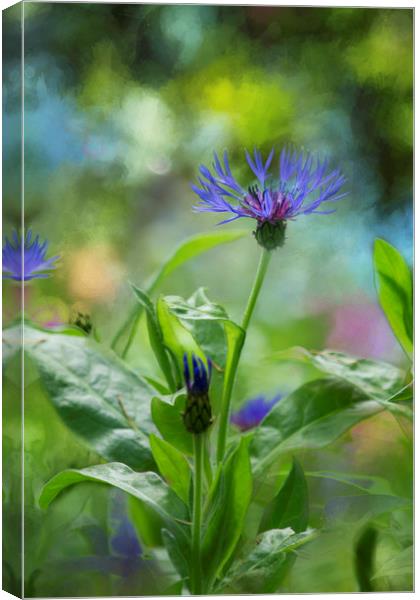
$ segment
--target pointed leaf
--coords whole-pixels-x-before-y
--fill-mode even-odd
[[[376,239],[374,247],[374,262],[379,300],[383,310],[396,337],[407,354],[411,357],[413,350],[413,288],[411,271],[405,260],[398,250],[383,239]]]
[[[308,489],[304,473],[297,459],[294,456],[292,466],[288,476],[278,494],[266,509],[263,518],[260,531],[265,531],[271,529],[284,529],[290,526],[297,534],[307,529],[309,513],[309,506]]]
[[[153,456],[158,466],[160,472],[163,477],[170,486],[187,505],[189,501],[189,494],[191,475],[191,469],[186,459],[183,454],[170,444],[164,440],[152,434],[150,437],[150,443]]]
[[[340,379],[329,378],[311,381],[303,385],[275,406],[256,430],[250,447],[254,462],[255,473],[261,476],[272,463],[284,452],[305,448],[320,448],[334,441],[343,433],[360,421],[383,410],[379,403],[371,399],[358,388]]]

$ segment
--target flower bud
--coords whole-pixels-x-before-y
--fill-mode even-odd
[[[211,369],[211,363],[209,360],[207,368],[202,360],[193,354],[192,357],[192,374],[186,353],[184,356],[184,375],[187,391],[187,398],[185,410],[183,414],[183,422],[188,432],[195,434],[200,434],[207,430],[213,421],[210,401],[208,391],[210,383]]]
[[[273,250],[284,245],[285,240],[286,222],[285,220],[280,220],[275,222],[265,221],[258,223],[256,231],[254,231],[254,235],[259,245],[268,250]]]

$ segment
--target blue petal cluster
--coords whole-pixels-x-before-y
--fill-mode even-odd
[[[184,378],[188,393],[194,395],[202,395],[207,393],[210,385],[211,371],[211,361],[207,359],[207,368],[202,359],[193,354],[191,358],[192,362],[192,374],[190,371],[190,367],[187,354],[185,353],[183,357],[184,371]]]
[[[28,230],[24,239],[15,231],[13,233],[12,243],[7,239],[2,251],[3,267],[3,278],[19,281],[27,281],[36,278],[45,278],[51,276],[44,272],[57,267],[53,264],[59,257],[58,255],[47,260],[46,255],[48,244],[47,240],[40,244],[38,235],[32,240],[32,231]]]
[[[216,153],[214,153],[213,174],[205,165],[200,166],[199,186],[193,184],[192,189],[200,199],[194,210],[201,212],[231,213],[233,216],[221,222],[226,223],[242,217],[255,218],[259,224],[268,222],[273,224],[295,218],[299,215],[312,213],[325,214],[332,213],[334,209],[318,210],[324,202],[336,202],[348,194],[341,192],[345,179],[338,169],[329,170],[329,160],[321,161],[313,157],[310,153],[298,152],[286,147],[281,152],[279,163],[279,176],[274,179],[268,174],[274,155],[274,148],[264,162],[261,152],[255,149],[253,157],[246,151],[246,159],[258,182],[246,189],[241,186],[232,175],[226,150],[223,156],[223,165]]]
[[[280,393],[271,400],[267,400],[263,395],[249,400],[236,412],[231,415],[231,422],[238,427],[242,431],[246,431],[259,425],[264,418],[278,401],[283,397]]]

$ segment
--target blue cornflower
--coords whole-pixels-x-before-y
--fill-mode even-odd
[[[46,255],[48,244],[47,240],[40,244],[38,234],[32,241],[32,231],[28,229],[22,249],[23,238],[15,230],[13,233],[13,244],[7,239],[2,251],[3,263],[3,278],[19,281],[27,281],[36,278],[46,278],[50,276],[46,271],[57,267],[53,264],[60,256],[56,256],[46,260]]]
[[[184,370],[184,376],[187,392],[187,397],[185,410],[183,414],[183,419],[185,427],[191,433],[198,434],[204,432],[211,424],[213,420],[212,415],[211,406],[208,393],[210,384],[211,372],[211,361],[207,359],[207,367],[204,363],[202,359],[193,354],[191,355],[192,369],[191,373],[188,355],[184,354],[183,358]]]
[[[267,400],[264,396],[259,396],[249,400],[236,412],[231,415],[231,422],[243,431],[246,431],[259,425],[260,423],[278,401],[283,397],[280,393],[271,400]]]
[[[286,222],[302,214],[318,213],[323,214],[334,213],[334,209],[320,210],[321,205],[325,202],[334,202],[344,197],[347,193],[341,193],[342,187],[346,180],[338,169],[330,170],[328,160],[322,162],[308,153],[293,151],[285,146],[280,155],[278,179],[273,179],[268,173],[274,154],[273,148],[265,163],[259,150],[254,149],[254,158],[246,151],[246,159],[258,182],[246,189],[241,186],[232,175],[226,150],[223,156],[223,166],[215,152],[213,166],[214,174],[204,165],[200,166],[199,186],[193,184],[192,188],[201,200],[193,208],[199,212],[231,213],[233,216],[221,222],[222,224],[244,217],[257,219],[257,230],[255,234],[258,242],[265,247],[272,249],[283,244]]]

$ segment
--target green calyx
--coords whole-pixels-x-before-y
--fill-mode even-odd
[[[268,221],[258,223],[257,228],[254,232],[254,235],[259,245],[268,250],[273,250],[283,246],[285,241],[286,222],[285,220],[282,220],[272,223]]]
[[[211,407],[209,397],[207,393],[201,394],[193,394],[189,393],[187,397],[186,407],[182,416],[184,424],[188,432],[195,434],[200,434],[207,430],[213,421]]]

